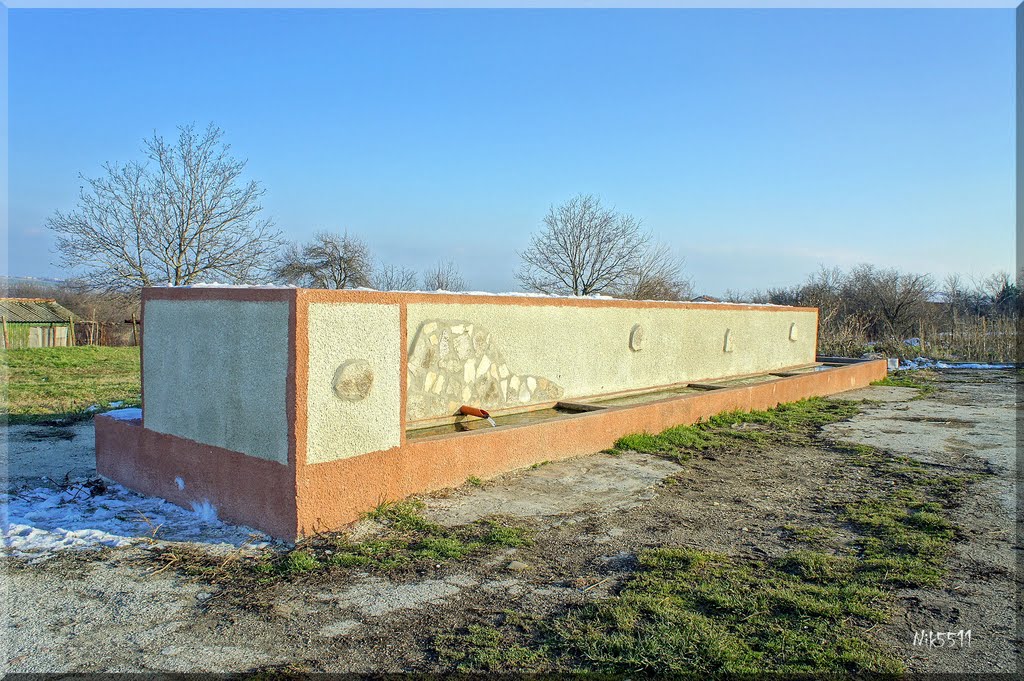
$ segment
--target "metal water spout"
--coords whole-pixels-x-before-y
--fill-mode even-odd
[[[486,410],[466,405],[462,405],[459,410],[461,414],[479,417],[487,420],[491,427],[496,427],[496,423]]]

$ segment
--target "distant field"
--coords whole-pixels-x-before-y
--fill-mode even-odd
[[[29,423],[58,418],[72,419],[85,417],[93,411],[86,411],[95,404],[95,411],[104,410],[113,402],[123,402],[125,406],[138,406],[141,397],[139,348],[135,347],[106,347],[84,346],[67,348],[18,349],[0,352],[3,359],[2,385],[6,395],[6,413],[11,423]]]

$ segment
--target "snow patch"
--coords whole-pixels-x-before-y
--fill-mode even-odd
[[[118,409],[106,412],[104,415],[115,419],[125,421],[138,420],[142,420],[142,408],[130,408]]]
[[[115,484],[104,485],[79,481],[64,489],[40,488],[0,494],[0,528],[3,534],[3,552],[16,557],[44,559],[62,550],[125,546],[141,540],[187,541],[263,548],[273,540],[262,533],[247,527],[230,525],[216,519],[216,509],[206,500],[196,504],[191,512],[159,498],[142,496]]]
[[[636,303],[677,303],[689,305],[733,305],[743,307],[787,308],[794,306],[769,303],[710,301],[703,300],[695,301],[635,300],[599,294],[580,296],[517,291],[511,292],[465,291],[449,291],[441,289],[431,291],[419,290],[407,290],[382,291],[366,287],[354,287],[345,291],[382,293],[441,295],[535,298],[565,300],[617,300]],[[196,288],[251,289],[295,289],[300,287],[292,285],[265,284],[249,285],[230,284],[214,282],[179,286],[174,286],[168,282],[165,288],[177,288],[181,289]]]
[[[176,477],[175,477],[174,481],[179,490],[184,490],[185,488],[185,483],[183,479],[179,476],[178,476]]]
[[[988,363],[948,362],[922,357],[918,357],[913,360],[899,360],[899,370],[915,369],[1013,369],[1016,365],[1001,363]]]
[[[193,511],[203,522],[215,523],[219,522],[216,509],[206,498],[200,502],[190,502]]]

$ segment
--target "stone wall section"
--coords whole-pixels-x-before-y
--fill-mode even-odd
[[[407,367],[407,419],[413,421],[443,414],[455,415],[463,404],[489,410],[503,409],[558,400],[563,396],[563,388],[545,377],[515,372],[508,364],[498,344],[489,331],[481,325],[463,320],[430,319],[421,324],[414,337]]]

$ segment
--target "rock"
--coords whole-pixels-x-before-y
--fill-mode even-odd
[[[530,566],[526,563],[518,560],[513,560],[507,565],[507,569],[511,571],[517,572],[521,572],[529,569]]]
[[[334,392],[338,398],[347,401],[358,401],[366,398],[372,388],[374,374],[368,362],[361,359],[347,361],[340,365],[335,374],[333,384]]]

